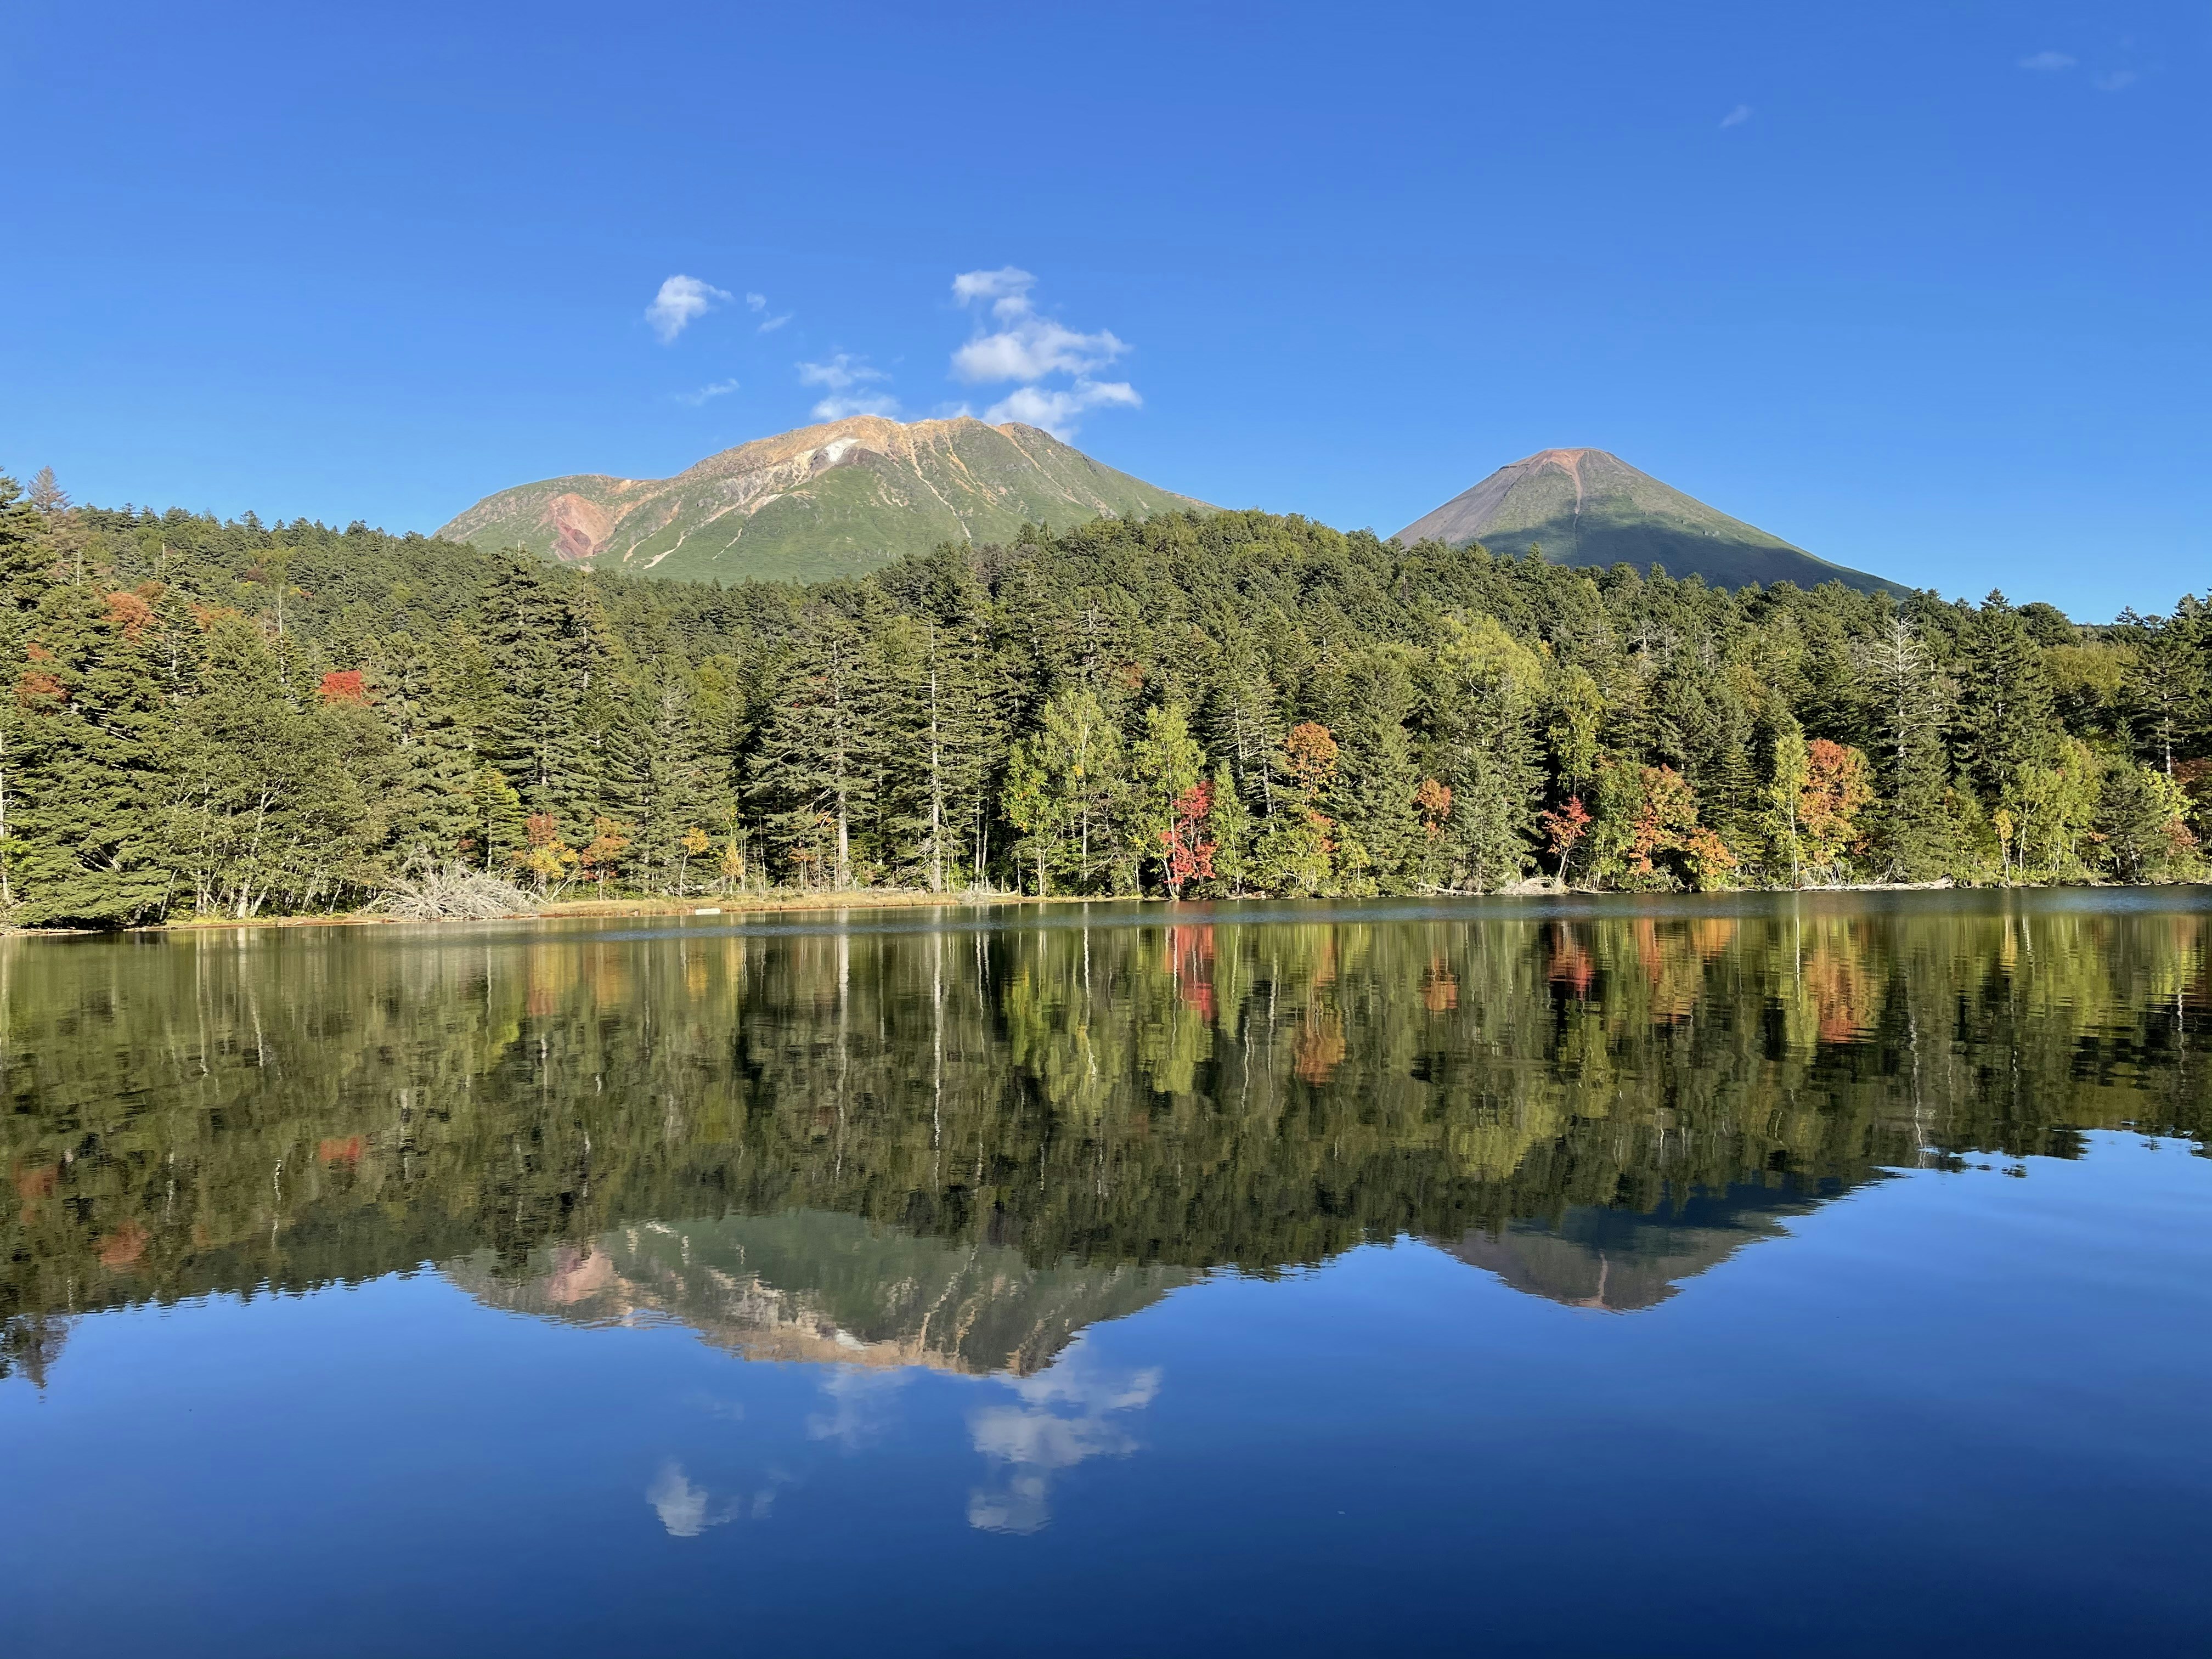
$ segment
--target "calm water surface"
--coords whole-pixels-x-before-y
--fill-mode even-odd
[[[2203,1652],[2212,1643],[2212,900],[2202,892],[1623,902],[1085,908],[470,929],[327,929],[0,945],[8,1108],[0,1122],[0,1562],[9,1652],[83,1656],[1358,1653]]]

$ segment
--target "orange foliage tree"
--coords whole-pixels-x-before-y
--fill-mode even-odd
[[[1861,751],[1823,738],[1808,744],[1806,753],[1807,776],[1799,795],[1798,818],[1808,862],[1816,872],[1835,872],[1844,854],[1862,840],[1857,816],[1875,797],[1867,757]]]

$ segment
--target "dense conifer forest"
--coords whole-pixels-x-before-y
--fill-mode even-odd
[[[1707,586],[1378,538],[1256,512],[1107,521],[907,560],[860,580],[726,588],[590,572],[410,535],[72,504],[44,473],[27,493],[0,482],[0,906],[18,926],[102,926],[343,911],[404,897],[464,871],[514,887],[523,899],[859,890],[1215,896],[1493,891],[1537,876],[1585,889],[1650,890],[1949,880],[1979,884],[2197,879],[2212,796],[2211,629],[2203,605],[2081,628],[2047,605]]]

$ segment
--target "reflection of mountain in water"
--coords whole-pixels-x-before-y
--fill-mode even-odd
[[[1781,1234],[1783,1218],[1808,1213],[1833,1194],[1732,1184],[1719,1192],[1698,1192],[1644,1212],[1592,1206],[1571,1206],[1550,1220],[1514,1220],[1495,1232],[1472,1230],[1455,1241],[1439,1238],[1431,1241],[1460,1261],[1491,1272],[1516,1290],[1575,1306],[1624,1313],[1650,1309],[1674,1294],[1681,1282],[1719,1264],[1747,1244]]]
[[[1239,906],[1013,914],[978,925],[550,927],[509,933],[287,929],[240,940],[0,941],[0,1375],[46,1376],[72,1316],[216,1293],[295,1292],[443,1261],[489,1298],[571,1318],[676,1317],[745,1352],[932,1364],[1030,1378],[1083,1323],[1129,1311],[1201,1271],[1316,1264],[1372,1239],[1433,1238],[1538,1295],[1638,1308],[1821,1197],[1971,1148],[2070,1157],[2090,1126],[2212,1135],[2203,1070],[2212,1026],[2212,903],[2202,896],[1918,895],[1545,905]]]
[[[1184,1270],[1109,1263],[1034,1267],[1010,1247],[915,1237],[846,1214],[799,1209],[772,1215],[632,1225],[541,1254],[528,1277],[516,1280],[485,1255],[447,1266],[447,1276],[483,1301],[511,1310],[598,1326],[665,1321],[689,1327],[711,1343],[755,1359],[1031,1375],[1044,1368],[1086,1325],[1131,1314],[1197,1275]]]

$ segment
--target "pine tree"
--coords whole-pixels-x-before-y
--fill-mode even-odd
[[[15,480],[0,474],[0,673],[4,673],[7,690],[0,693],[0,911],[12,910],[16,896],[15,860],[19,849],[26,719],[44,683],[27,678],[32,668],[26,649],[33,621],[52,584],[52,556],[33,504],[22,500]]]
[[[1352,675],[1352,708],[1337,736],[1340,749],[1338,780],[1330,798],[1341,826],[1341,844],[1346,865],[1356,860],[1361,871],[1353,885],[1360,891],[1400,893],[1416,890],[1428,846],[1415,799],[1422,775],[1406,724],[1413,711],[1413,690],[1405,664],[1395,653],[1376,653],[1361,663]]]
[[[1881,701],[1882,785],[1887,805],[1883,839],[1891,878],[1909,881],[1929,879],[1948,873],[1956,848],[1953,817],[1945,802],[1948,769],[1945,737],[1946,689],[1916,628],[1903,617],[1892,617],[1866,647],[1866,672]]]
[[[386,732],[394,769],[387,809],[389,855],[394,868],[439,864],[458,856],[471,827],[471,758],[467,732],[428,656],[410,636],[400,633],[376,644],[369,677],[370,704]]]
[[[2154,619],[2146,625],[2125,676],[2124,687],[2136,744],[2170,781],[2173,776],[2176,753],[2204,729],[2207,689],[2206,664],[2197,627],[2190,615],[2179,612],[2172,619]]]
[[[507,559],[493,580],[478,624],[486,647],[489,700],[478,742],[482,753],[507,776],[529,812],[554,815],[573,839],[586,838],[592,818],[619,799],[634,784],[634,765],[619,765],[616,799],[610,801],[607,744],[617,707],[603,625],[593,595],[575,590],[571,579],[526,558]]]
[[[1541,754],[1535,731],[1536,701],[1544,682],[1543,659],[1486,617],[1473,623],[1455,623],[1436,653],[1434,680],[1429,696],[1438,781],[1449,792],[1452,806],[1444,839],[1451,862],[1449,884],[1491,891],[1522,878],[1530,863],[1543,781]],[[1580,670],[1571,671],[1564,696],[1554,701],[1556,740],[1577,750],[1576,768],[1595,767],[1595,683]]]
[[[270,908],[309,908],[361,878],[360,860],[382,840],[384,734],[368,709],[349,698],[343,706],[297,700],[287,691],[283,657],[253,623],[233,614],[214,618],[202,645],[203,674],[209,689],[179,711],[168,836],[180,880],[190,887],[196,912],[246,920]]]
[[[1243,896],[1251,873],[1250,848],[1254,820],[1238,789],[1230,761],[1223,759],[1214,764],[1206,830],[1213,848],[1210,890],[1224,896]]]
[[[1959,724],[1960,757],[1965,774],[1993,801],[2016,806],[2028,770],[2051,763],[2055,752],[2051,692],[2040,648],[2022,618],[1999,592],[1991,592],[1966,635],[1965,677]]]
[[[20,921],[29,925],[123,926],[158,918],[166,908],[171,887],[160,820],[164,795],[163,708],[149,602],[129,592],[102,593],[91,583],[51,586],[21,627],[22,668],[15,685],[14,794],[7,836]]]
[[[635,757],[636,783],[629,815],[603,812],[600,817],[615,823],[635,823],[635,853],[648,884],[665,892],[680,890],[682,874],[699,850],[695,839],[715,817],[705,744],[695,718],[693,689],[680,661],[661,663],[658,673],[636,688],[629,706],[624,748]]]
[[[872,805],[877,778],[877,724],[883,699],[881,667],[853,617],[826,605],[810,613],[781,697],[753,761],[752,793],[769,813],[769,834],[806,885],[825,883],[842,890],[854,884],[854,828]]]

